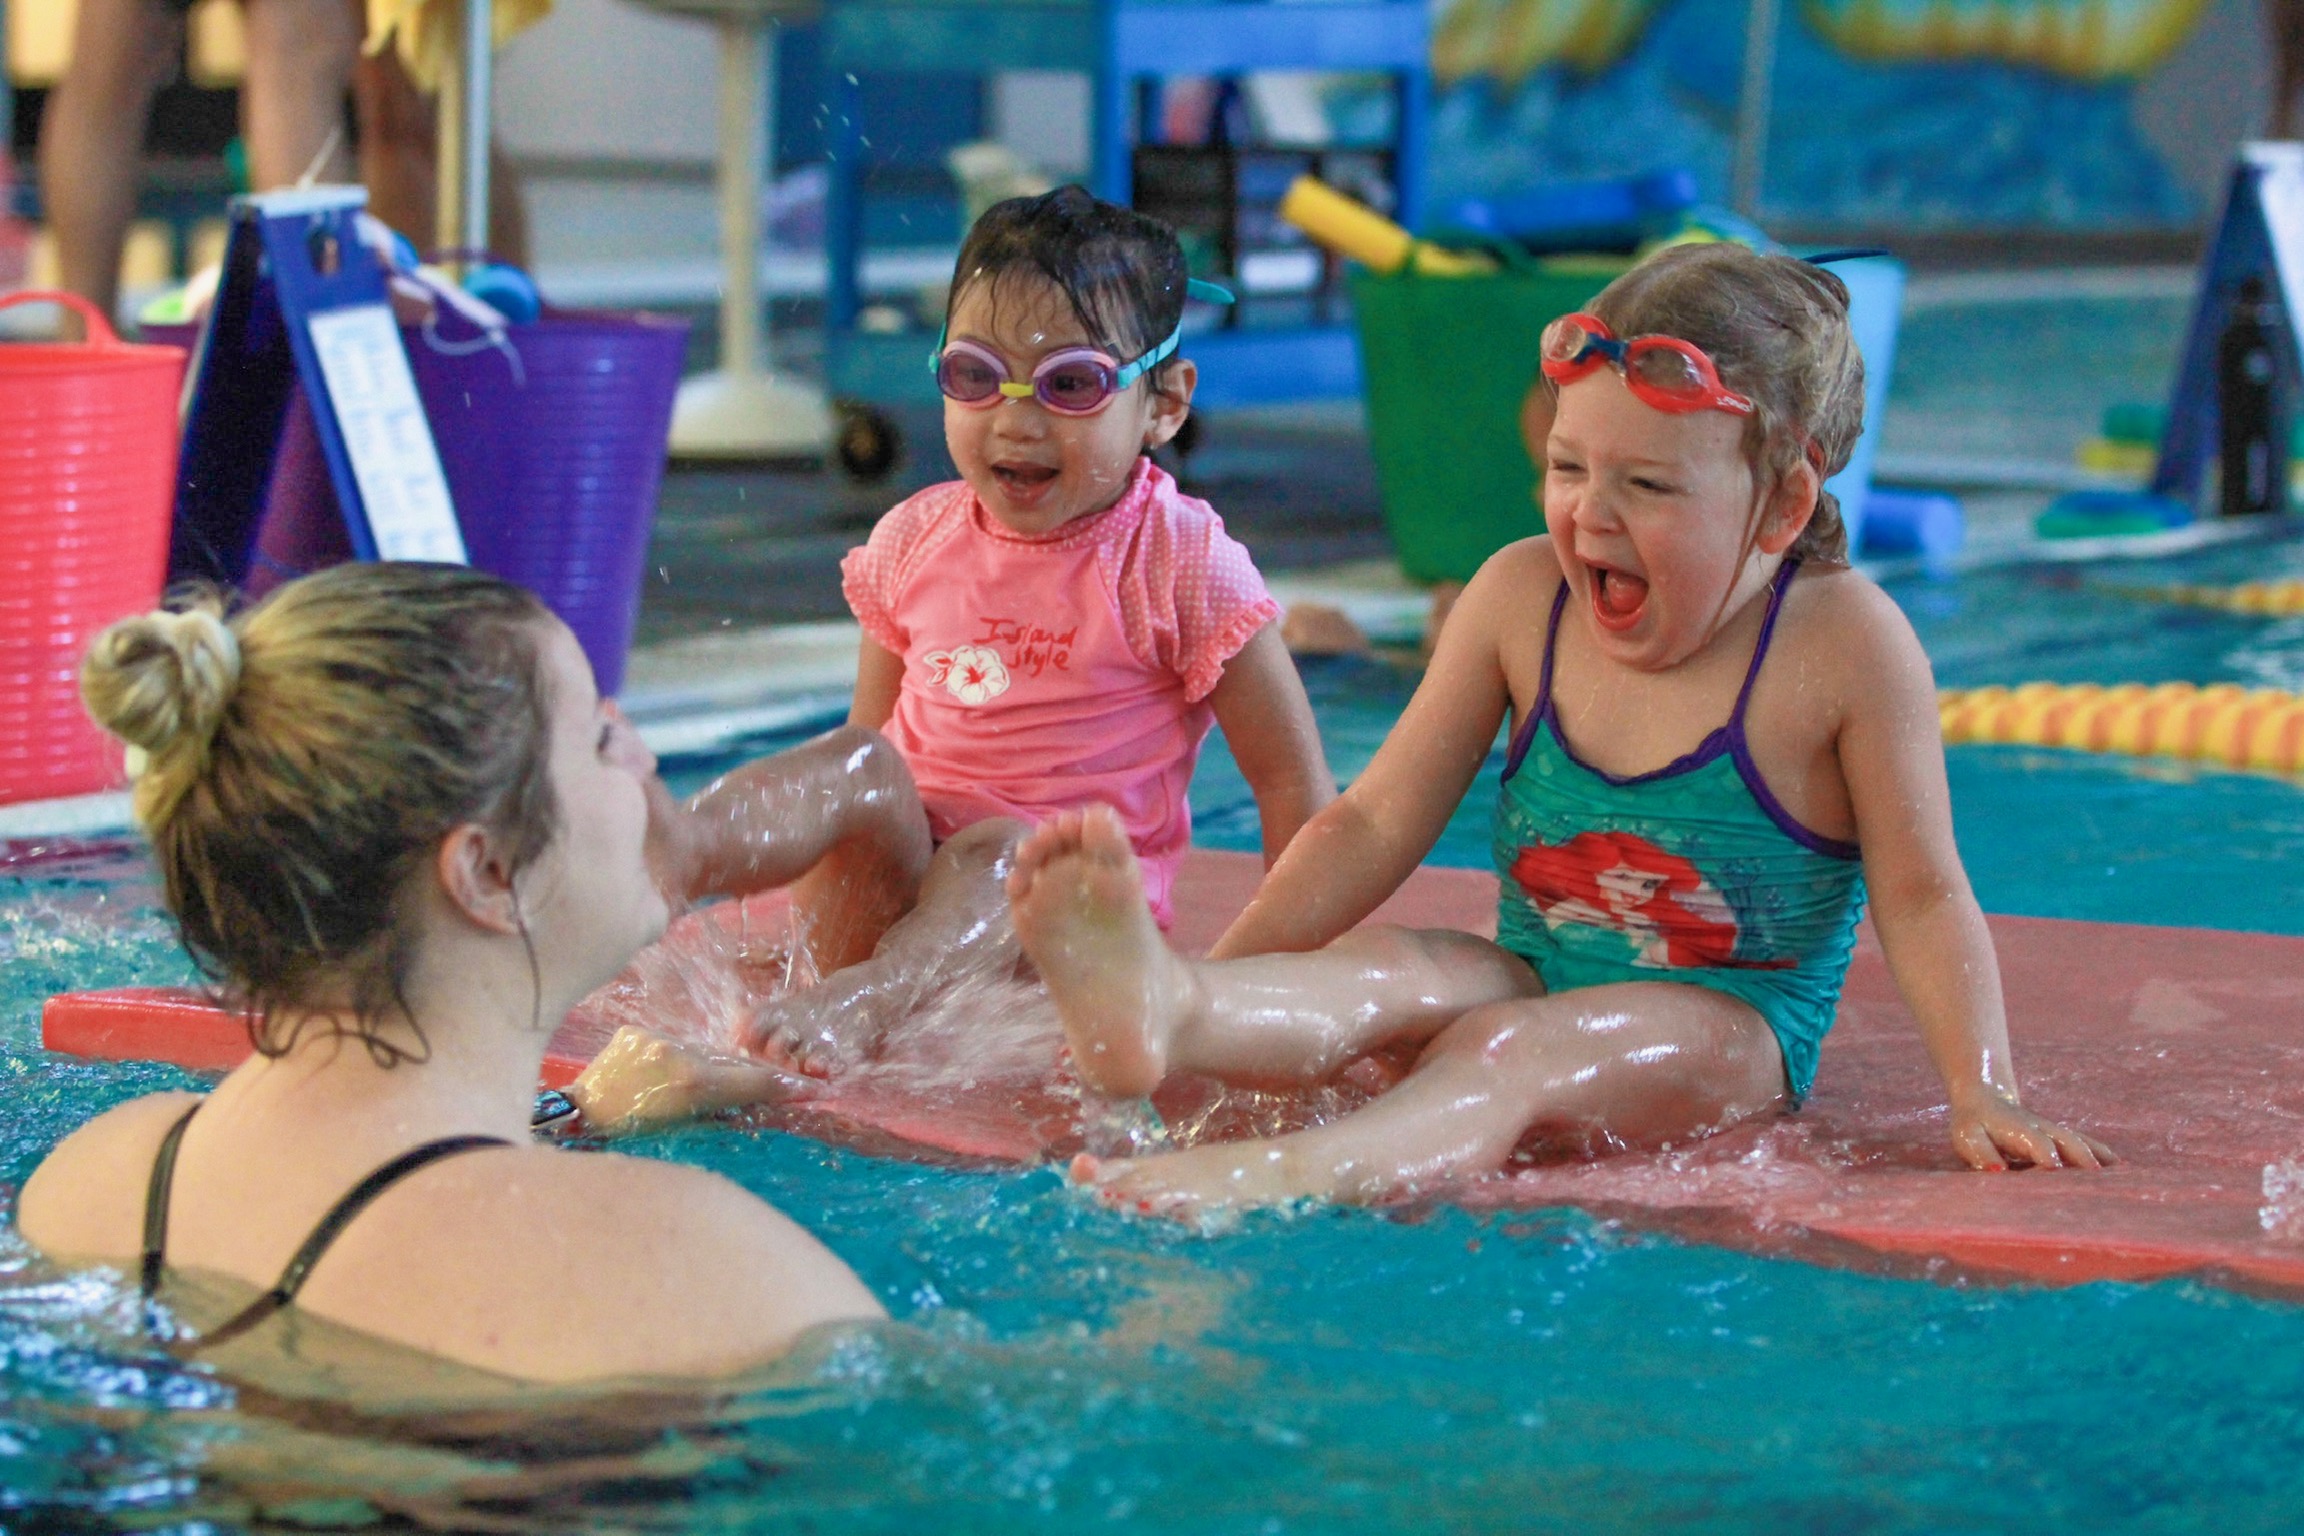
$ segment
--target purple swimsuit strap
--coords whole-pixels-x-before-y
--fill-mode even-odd
[[[1772,580],[1769,601],[1758,640],[1726,729],[1732,742],[1740,746],[1745,738],[1745,718],[1748,704],[1763,663],[1770,650],[1774,632],[1785,596],[1800,564],[1797,559],[1786,559]]]
[[[1740,750],[1745,742],[1744,723],[1748,703],[1762,665],[1768,653],[1784,597],[1800,563],[1787,558],[1772,579],[1762,629],[1727,725],[1696,754],[1703,757],[1718,751],[1720,742]],[[1538,690],[1530,712],[1513,735],[1503,776],[1509,780],[1523,761],[1537,725],[1550,713],[1558,635],[1570,588],[1564,577],[1551,604]]]
[[[1563,575],[1550,609],[1538,691],[1531,708],[1515,732],[1509,747],[1503,778],[1508,780],[1516,773],[1531,743],[1534,729],[1549,711],[1558,633],[1570,589]]]

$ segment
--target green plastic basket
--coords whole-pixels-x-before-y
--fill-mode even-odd
[[[1518,413],[1536,375],[1541,331],[1551,320],[1582,307],[1630,263],[1596,258],[1535,262],[1508,252],[1494,275],[1436,278],[1407,271],[1385,276],[1354,268],[1351,289],[1371,442],[1388,530],[1405,573],[1418,581],[1467,580],[1496,549],[1542,530],[1537,473],[1521,440]]]

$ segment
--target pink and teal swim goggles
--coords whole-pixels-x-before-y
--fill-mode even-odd
[[[1099,348],[1069,347],[1052,352],[1035,366],[1028,382],[1013,379],[1007,361],[989,348],[965,339],[948,343],[942,331],[930,360],[940,392],[955,403],[974,408],[989,408],[1009,399],[1034,399],[1049,411],[1066,416],[1089,416],[1101,410],[1108,401],[1178,350],[1182,332],[1181,323],[1160,344],[1124,365]],[[1219,285],[1194,279],[1188,281],[1188,296],[1208,302],[1230,304],[1234,296]]]

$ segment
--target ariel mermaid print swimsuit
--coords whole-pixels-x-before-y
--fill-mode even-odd
[[[1582,761],[1565,737],[1552,701],[1553,660],[1569,587],[1564,583],[1553,601],[1537,700],[1512,742],[1497,810],[1493,851],[1501,886],[1498,943],[1531,964],[1550,991],[1634,981],[1672,981],[1711,988],[1750,1003],[1778,1038],[1794,1099],[1808,1094],[1854,946],[1865,895],[1859,849],[1803,827],[1774,797],[1751,757],[1745,723],[1748,704],[1797,565],[1787,560],[1772,583],[1759,640],[1730,718],[1687,756],[1651,773],[1618,778]]]

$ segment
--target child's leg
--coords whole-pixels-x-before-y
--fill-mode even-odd
[[[1494,1172],[1531,1129],[1597,1151],[1697,1138],[1782,1104],[1786,1092],[1781,1051],[1761,1017],[1740,999],[1692,985],[1659,982],[1605,986],[1483,1007],[1464,1016],[1435,1038],[1410,1076],[1390,1092],[1339,1121],[1289,1136],[1224,1144],[1100,1166],[1084,1158],[1074,1170],[1116,1202],[1180,1215],[1219,1205],[1269,1203],[1299,1197],[1368,1202],[1440,1180]]]
[[[809,1074],[827,1075],[869,1054],[882,1036],[938,986],[971,969],[1012,973],[1020,956],[1004,890],[1016,845],[1030,829],[1018,821],[994,820],[972,825],[946,842],[931,861],[914,908],[888,929],[872,956],[830,975],[817,985],[771,1000],[755,1014],[747,1044],[773,1058],[787,1059]]]
[[[1019,937],[1056,1001],[1082,1081],[1109,1094],[1147,1094],[1171,1070],[1197,1071],[1243,1084],[1316,1082],[1380,1045],[1429,1038],[1472,1007],[1539,994],[1541,985],[1526,965],[1487,941],[1462,933],[1384,928],[1351,933],[1322,951],[1195,963],[1174,956],[1150,915],[1134,856],[1116,818],[1101,810],[1057,818],[1041,827],[1017,852],[1017,871],[1009,886]]]
[[[876,732],[846,725],[801,746],[745,765],[720,778],[682,806],[660,791],[652,801],[651,857],[665,885],[678,896],[742,895],[807,878],[794,893],[795,910],[818,975],[827,974],[868,957],[888,928],[914,904],[933,849],[927,822],[909,772],[898,754]]]

